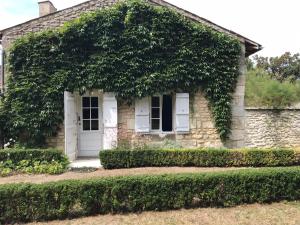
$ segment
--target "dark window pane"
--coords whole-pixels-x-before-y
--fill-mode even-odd
[[[162,116],[162,131],[172,131],[172,96],[170,95],[163,95],[163,99]]]
[[[159,97],[155,96],[156,97],[152,97],[152,102],[151,100],[152,104],[151,102],[152,107],[159,107],[160,105],[159,101]]]
[[[89,108],[87,109],[83,109],[83,119],[90,119],[90,109]]]
[[[98,107],[98,97],[91,97],[91,107]]]
[[[159,128],[159,124],[160,120],[158,119],[152,119],[152,129],[154,130],[158,130]]]
[[[90,130],[90,120],[83,120],[83,130]]]
[[[91,111],[91,118],[94,119],[98,119],[98,108],[92,108]]]
[[[82,107],[90,107],[90,97],[83,97],[82,100]]]
[[[151,113],[152,117],[153,118],[160,118],[160,109],[158,108],[152,108],[152,115]]]
[[[99,128],[99,121],[97,120],[91,120],[91,130],[98,130]]]

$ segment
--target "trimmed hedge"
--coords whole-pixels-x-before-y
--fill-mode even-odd
[[[10,160],[14,163],[18,163],[22,160],[28,160],[45,161],[50,162],[54,160],[57,161],[65,161],[66,157],[65,156],[61,150],[53,149],[7,149],[3,150],[0,150],[0,161],[3,161]]]
[[[12,184],[0,185],[0,222],[6,223],[34,221],[35,220],[48,220],[108,213],[129,212],[134,212],[148,210],[161,210],[196,207],[221,206],[231,206],[246,203],[257,203],[272,202],[282,200],[295,200],[300,199],[300,168],[296,167],[290,168],[269,168],[237,170],[233,171],[209,173],[183,174],[144,176],[138,176],[118,177],[89,180],[77,180],[54,182],[42,184]]]
[[[143,150],[116,150],[118,149],[110,150],[100,151],[99,155],[102,166],[107,169],[140,167],[155,166],[185,166],[208,167],[232,167],[252,166],[256,167],[269,166],[283,166],[300,165],[299,152],[291,149],[215,149],[209,148],[207,149],[161,149],[151,150],[147,149]]]

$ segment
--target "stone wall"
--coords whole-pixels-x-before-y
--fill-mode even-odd
[[[62,124],[61,126],[58,130],[56,136],[50,137],[48,137],[46,141],[47,147],[56,148],[62,150],[64,150],[65,144],[64,126]]]
[[[280,110],[268,109],[250,108],[246,108],[245,143],[246,147],[300,147],[300,108],[296,109],[286,109]]]
[[[233,100],[231,104],[232,108],[232,118],[231,133],[228,139],[225,144],[226,147],[231,148],[240,148],[244,146],[245,144],[245,116],[244,103],[245,87],[246,75],[245,50],[245,46],[241,45],[241,52],[239,66],[239,72],[240,74],[238,78],[236,88],[234,93],[233,94]]]
[[[167,140],[173,141],[184,147],[188,148],[203,147],[219,147],[223,146],[218,133],[214,126],[213,120],[206,100],[201,92],[199,92],[193,97],[195,98],[190,98],[190,132],[186,134],[178,134],[174,133],[170,134],[139,134],[135,132],[135,111],[134,106],[121,105],[118,109],[118,144],[122,145],[123,143],[133,145],[154,144],[161,145]]]

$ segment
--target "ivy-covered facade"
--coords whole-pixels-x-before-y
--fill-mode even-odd
[[[44,23],[44,27],[32,28],[31,31],[42,31],[32,33],[19,30],[24,24],[2,31],[2,43],[7,50],[6,86],[5,97],[1,104],[0,121],[6,139],[12,138],[24,145],[60,145],[72,159],[78,156],[96,156],[100,149],[108,149],[118,145],[160,144],[169,139],[184,147],[219,146],[241,147],[243,143],[242,131],[243,127],[243,84],[245,63],[243,59],[261,48],[259,44],[201,18],[161,1],[126,1],[119,2],[99,0],[93,0],[82,4],[83,8],[90,12],[79,16],[77,8],[81,5],[68,9],[68,22],[58,29],[46,29],[61,25],[58,21],[64,10],[50,14],[29,22],[30,25]],[[110,5],[104,9],[97,9]]]

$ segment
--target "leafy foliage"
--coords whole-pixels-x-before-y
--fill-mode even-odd
[[[33,141],[30,145],[42,143],[46,136],[53,135],[63,120],[63,90],[84,92],[91,89],[102,89],[106,92],[115,92],[119,100],[130,103],[135,99],[167,91],[186,92],[192,93],[202,89],[209,101],[216,126],[222,139],[226,138],[230,132],[231,118],[231,94],[234,90],[238,74],[238,64],[240,52],[240,44],[238,40],[200,24],[189,20],[168,8],[153,6],[141,1],[129,1],[120,3],[112,7],[84,15],[57,30],[27,35],[15,42],[10,52],[9,62],[11,75],[8,84],[8,92],[4,103],[6,111],[3,116],[9,114],[9,120],[5,125],[6,132],[21,142]]]
[[[293,168],[282,168],[246,169],[227,172],[186,174],[163,175],[147,176],[147,175],[81,180],[64,181],[41,184],[9,184],[0,186],[0,222],[6,223],[23,222],[38,220],[43,220],[60,219],[68,217],[83,216],[98,214],[124,212],[133,212],[149,210],[162,210],[194,207],[231,206],[247,203],[266,203],[282,200],[296,200],[300,199],[299,185],[300,181],[300,170],[297,166]]]
[[[295,81],[299,79],[300,79],[300,53],[294,54],[293,55],[289,52],[287,52],[283,54],[283,55],[275,57],[266,57],[255,55],[253,59],[256,65],[256,67],[264,70],[268,73],[274,78],[282,82],[286,80],[294,82]]]
[[[282,108],[287,107],[300,102],[300,82],[296,81],[292,83],[285,81],[281,82],[273,78],[266,72],[262,69],[256,68],[248,71],[246,78],[245,103],[247,106],[262,107]]]
[[[227,149],[217,149],[211,148],[205,149],[147,149],[130,149],[132,150],[125,149],[121,150],[118,148],[117,150],[105,151],[100,151],[99,155],[102,166],[107,169],[158,166],[185,166],[208,167],[230,167],[234,166],[238,167],[251,166],[259,167],[260,166],[284,166],[299,165],[300,163],[298,158],[299,152],[289,149],[233,149],[235,150]]]
[[[56,174],[64,172],[67,169],[68,161],[61,151],[53,149],[10,149],[8,150],[4,150],[0,151],[0,176],[6,176],[15,173],[43,173]]]

